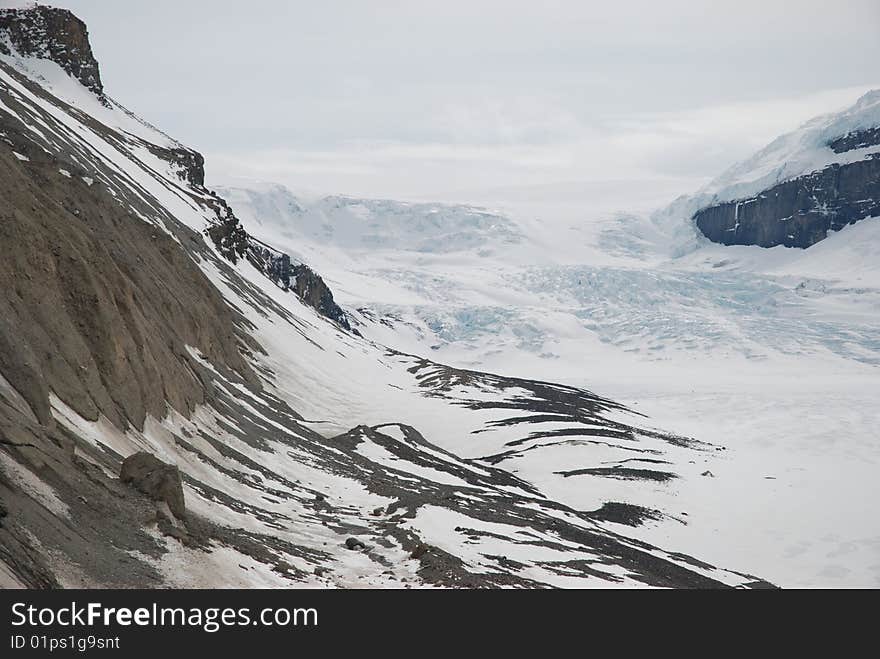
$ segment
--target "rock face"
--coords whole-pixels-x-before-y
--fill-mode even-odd
[[[101,414],[122,428],[129,424],[141,427],[147,414],[162,418],[169,405],[186,415],[205,398],[204,386],[192,373],[192,361],[185,347],[193,346],[216,361],[256,380],[239,351],[240,338],[234,330],[236,321],[221,296],[172,237],[143,222],[137,221],[104,189],[60,174],[58,162],[28,142],[13,119],[0,115],[0,129],[15,146],[0,145],[0,240],[6,255],[0,264],[0,286],[10,293],[0,298],[0,368],[29,404],[40,423],[51,423],[49,396],[52,391],[85,418],[97,420]],[[196,234],[182,230],[179,240],[191,242]],[[12,98],[0,92],[0,102],[13,103]],[[22,161],[15,153],[27,153],[30,160]]]
[[[304,303],[347,330],[357,333],[351,326],[345,312],[335,301],[331,290],[320,275],[303,263],[294,264],[288,254],[279,251],[249,235],[227,205],[220,200],[222,205],[218,213],[222,218],[219,222],[208,229],[207,233],[223,256],[234,263],[244,257],[256,268],[283,290],[293,292]]]
[[[49,59],[57,63],[66,71],[99,96],[104,95],[98,65],[93,55],[86,25],[68,10],[38,5],[30,8],[0,9],[0,52],[10,55],[10,47],[22,55]]]
[[[781,135],[747,159],[735,164],[691,196],[678,200],[665,212],[672,218],[688,219],[711,241],[727,245],[781,246],[807,248],[846,226],[880,214],[880,89],[866,92],[852,105],[838,112],[817,117],[788,133]]]
[[[206,230],[207,234],[211,239],[223,257],[235,264],[248,253],[249,243],[249,236],[235,216],[229,211],[227,215]]]
[[[331,291],[322,278],[310,268],[302,263],[291,268],[294,278],[292,289],[300,299],[323,315],[335,321],[347,329],[351,329],[344,311],[335,302]]]
[[[711,241],[728,245],[757,245],[763,247],[783,246],[806,248],[825,238],[829,231],[835,231],[865,218],[880,215],[880,157],[876,154],[871,158],[847,164],[834,164],[821,170],[776,185],[755,196],[708,207],[698,211],[693,218],[700,231]],[[880,141],[880,130],[873,130],[840,139],[833,143],[835,149],[859,148],[867,140]]]
[[[836,153],[842,153],[862,148],[873,146],[880,146],[880,126],[862,130],[852,131],[841,137],[830,141],[827,145]]]
[[[204,162],[204,157],[195,150],[180,146],[175,148],[161,147],[154,144],[144,143],[145,147],[157,157],[166,162],[176,169],[179,177],[194,187],[209,192],[203,188],[205,181]]]
[[[149,453],[136,453],[123,460],[120,476],[121,481],[132,485],[137,489],[157,501],[164,501],[174,515],[178,518],[183,518],[185,514],[185,502],[180,473],[177,467],[162,462]]]

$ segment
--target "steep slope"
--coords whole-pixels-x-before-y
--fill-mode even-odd
[[[852,107],[840,113],[812,120],[796,131],[781,137],[750,159],[732,168],[700,192],[679,210],[688,210],[700,231],[712,241],[728,245],[784,246],[806,248],[825,238],[829,233],[866,218],[880,215],[880,89],[865,95]]]
[[[34,6],[22,8],[0,8],[0,32],[4,40],[0,43],[0,52],[8,56],[13,52],[30,57],[40,57],[57,63],[67,72],[100,97],[103,91],[98,64],[92,53],[86,25],[68,10],[33,4]]]
[[[8,55],[0,57],[0,165],[4,181],[1,235],[10,252],[0,271],[0,502],[0,584],[32,587],[79,586],[363,585],[524,586],[640,585],[696,587],[766,583],[635,539],[630,532],[645,520],[681,524],[650,504],[656,491],[695,475],[716,447],[642,427],[644,420],[615,402],[572,387],[453,369],[386,348],[350,332],[319,275],[250,235],[223,199],[205,188],[201,158],[69,75],[76,72],[53,50],[18,52],[13,39]],[[19,12],[16,24],[31,22],[52,43],[63,42],[71,22],[41,22],[42,9]],[[583,482],[560,497],[551,484]],[[525,479],[512,464],[529,465]]]

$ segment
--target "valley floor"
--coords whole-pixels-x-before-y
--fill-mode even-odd
[[[875,259],[880,247],[880,219],[864,220],[808,250],[726,248],[701,242],[693,234],[671,235],[644,215],[607,213],[590,222],[576,210],[539,216],[520,213],[514,231],[464,250],[400,248],[380,218],[373,225],[372,246],[339,246],[325,236],[298,231],[295,218],[270,220],[232,192],[225,192],[258,235],[296,253],[323,273],[345,307],[358,309],[359,330],[379,342],[455,366],[560,382],[596,391],[650,417],[650,425],[724,447],[723,451],[697,459],[689,476],[642,490],[640,504],[665,510],[672,518],[649,522],[628,533],[649,543],[759,575],[783,587],[875,587],[880,585],[880,519],[872,508],[880,498],[880,406],[880,270]],[[544,460],[530,459],[508,468],[555,499],[585,510],[593,503],[581,497],[576,479],[549,476]],[[544,458],[554,463],[567,459],[546,449]]]

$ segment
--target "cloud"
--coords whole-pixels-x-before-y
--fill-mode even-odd
[[[550,191],[566,182],[631,179],[680,180],[683,186],[707,178],[813,114],[834,109],[875,79],[880,50],[880,5],[874,0],[802,1],[795,11],[788,0],[742,0],[599,3],[578,1],[456,0],[441,3],[335,0],[319,3],[301,1],[158,0],[148,3],[110,3],[105,0],[65,0],[87,23],[108,92],[151,122],[205,153],[210,176],[255,175],[305,188],[379,196],[449,195],[482,189]]]
[[[535,99],[506,103],[493,101],[442,107],[426,118],[424,132],[440,139],[422,140],[349,140],[325,149],[279,147],[228,152],[209,151],[209,178],[218,181],[241,176],[281,182],[295,188],[323,192],[340,191],[365,196],[384,197],[455,198],[478,196],[479,190],[532,190],[535,195],[556,194],[560,183],[590,182],[631,180],[635,182],[654,181],[681,186],[674,194],[685,193],[760,148],[780,134],[794,128],[817,114],[836,110],[855,101],[869,86],[833,90],[801,96],[709,106],[676,112],[639,112],[602,118],[590,125],[564,109]]]

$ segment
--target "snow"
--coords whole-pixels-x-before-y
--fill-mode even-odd
[[[873,90],[862,96],[853,106],[842,112],[815,118],[796,130],[778,138],[754,156],[732,167],[704,188],[700,193],[716,195],[721,202],[753,195],[781,181],[820,169],[832,163],[845,163],[864,159],[868,154],[880,150],[877,146],[858,149],[837,154],[827,146],[828,142],[852,132],[880,125],[880,90]]]
[[[0,9],[27,9],[35,7],[38,3],[36,0],[0,0]]]
[[[394,244],[393,232],[379,249],[351,246],[350,238],[316,234],[304,216],[312,203],[276,187],[230,193],[249,230],[317,267],[347,310],[359,309],[360,330],[375,341],[452,365],[583,386],[647,414],[651,425],[727,448],[694,454],[658,447],[679,478],[665,483],[640,484],[583,476],[564,479],[553,472],[577,467],[588,454],[591,464],[623,460],[621,451],[587,436],[526,451],[500,465],[540,488],[545,495],[581,510],[595,509],[605,501],[622,500],[667,512],[671,518],[647,523],[631,533],[663,548],[689,553],[709,562],[756,574],[784,586],[863,586],[880,584],[880,525],[868,509],[880,494],[877,483],[880,379],[880,218],[849,226],[807,250],[724,247],[697,240],[687,225],[669,234],[649,216],[553,207],[536,217],[534,208],[505,210],[519,241],[486,239],[478,249],[425,253]],[[430,402],[404,402],[408,383],[358,374],[375,370],[366,364],[355,366],[349,353],[340,368],[353,392],[387,382],[403,389],[386,388],[381,404],[345,401],[351,417],[378,423],[394,419],[417,427],[429,441],[464,458],[486,455],[524,432],[502,428],[472,436],[476,417],[488,424],[491,412],[460,419],[450,412],[432,412]],[[281,362],[271,361],[289,391],[306,386]],[[314,378],[329,382],[332,356],[316,357]],[[321,390],[318,396],[328,407],[312,413],[329,415],[337,395]],[[302,372],[307,357],[299,351],[295,367]],[[401,204],[392,215],[403,218],[410,206]],[[309,409],[309,401],[295,399],[294,408]],[[283,207],[301,209],[285,216]]]
[[[695,248],[698,241],[690,228],[690,219],[697,210],[715,204],[749,198],[779,183],[836,164],[845,164],[867,159],[880,153],[880,145],[836,153],[827,145],[830,141],[856,131],[880,126],[880,90],[872,90],[863,95],[856,103],[841,112],[822,116],[812,119],[796,130],[781,136],[753,156],[733,166],[691,196],[684,196],[653,214],[653,221],[666,232],[677,235],[680,251],[689,251]]]
[[[66,103],[82,111],[100,122],[125,134],[165,147],[180,146],[179,144],[110,99],[106,99],[109,106],[102,102],[96,94],[83,85],[52,60],[35,57],[24,57],[15,53],[9,56],[0,55],[0,59],[11,65],[26,76],[36,81],[45,89]]]
[[[191,189],[181,178],[176,167],[157,156],[146,146],[147,141],[161,148],[182,148],[179,144],[139,120],[122,107],[112,103],[108,108],[89,90],[51,61],[38,59],[0,56],[1,60],[41,85],[50,95],[34,93],[5,70],[0,69],[0,83],[15,101],[15,108],[8,102],[2,104],[2,110],[21,120],[36,142],[46,150],[58,153],[88,170],[83,179],[89,185],[100,180],[115,197],[139,200],[143,207],[129,206],[132,212],[163,229],[171,216],[200,232],[214,219],[214,213],[199,202],[206,194]],[[76,110],[82,110],[97,118],[100,123],[96,125],[85,123]],[[57,101],[58,97],[76,108],[72,109]],[[148,209],[149,215],[144,215],[142,208]]]
[[[468,487],[467,482],[440,471],[415,464],[405,462],[383,447],[368,441],[359,444],[356,449],[357,453],[369,458],[373,461],[390,469],[399,470],[430,481],[455,487]]]
[[[526,481],[495,490],[521,496],[531,485],[535,511],[572,518],[571,513],[539,505],[546,498],[577,511],[591,511],[612,500],[661,510],[666,516],[636,529],[604,522],[613,532],[715,564],[787,586],[880,586],[880,519],[870,508],[878,498],[880,399],[880,218],[864,220],[803,251],[710,245],[696,237],[686,210],[708,199],[737,198],[776,180],[866,153],[835,154],[823,146],[829,137],[878,122],[880,95],[874,91],[846,113],[808,123],[691,197],[652,217],[602,208],[505,204],[490,207],[330,196],[306,199],[276,185],[222,189],[250,233],[317,269],[355,320],[365,339],[344,332],[267,280],[245,260],[234,266],[235,273],[290,317],[255,307],[208,259],[198,263],[207,277],[242,314],[265,353],[253,358],[273,375],[263,387],[308,420],[302,424],[329,439],[358,425],[375,426],[392,443],[381,445],[364,436],[350,457],[409,479],[465,489],[464,477],[488,473],[490,455],[511,454],[493,465]],[[142,432],[83,419],[54,395],[51,400],[54,419],[93,447],[123,456],[146,449],[242,507],[226,506],[192,483],[186,485],[187,508],[221,525],[267,534],[328,556],[331,574],[305,578],[308,586],[388,587],[414,577],[419,565],[399,546],[372,548],[382,560],[343,548],[344,534],[316,521],[312,504],[320,491],[348,528],[371,529],[370,511],[393,503],[354,478],[333,473],[308,448],[307,435],[263,414],[258,396],[226,378],[192,348],[189,353],[214,376],[217,391],[234,397],[252,423],[275,434],[265,449],[244,442],[235,418],[203,405],[188,420],[170,408],[163,419],[148,418]],[[103,187],[159,229],[176,220],[200,233],[213,217],[203,198],[145,143],[176,149],[179,145],[114,104],[107,105],[49,61],[4,59],[105,126],[101,130],[0,70],[4,112],[23,120],[36,144],[65,156],[87,171],[83,181]],[[548,533],[535,544],[528,528],[477,520],[460,511],[424,505],[404,524],[426,541],[460,556],[475,574],[498,567],[497,555],[524,563],[523,575],[557,587],[608,585],[547,566],[593,555]],[[533,396],[525,387],[499,388],[480,378],[454,383],[441,392],[424,385],[441,367],[421,364],[418,357],[468,368],[585,387],[647,416],[608,411],[604,418],[671,431],[712,444],[696,451],[647,435],[632,443],[601,437],[593,420],[506,423],[510,403]],[[214,546],[208,554],[166,542],[169,552],[155,564],[175,585],[280,586],[290,581],[229,547]],[[559,474],[582,467],[625,463],[671,471],[678,477],[662,483]],[[22,488],[61,515],[63,503],[31,473],[17,473]],[[619,567],[600,566],[623,586],[637,583]],[[735,585],[746,579],[733,573],[707,569],[708,575]],[[401,424],[418,429],[428,446],[409,442]],[[284,559],[310,576],[312,564],[300,555]],[[395,442],[412,449],[424,464],[397,456]],[[246,459],[234,460],[201,433]],[[502,407],[471,409],[474,402],[498,402]],[[456,527],[475,529],[479,539],[466,538]]]
[[[494,242],[517,243],[521,238],[514,224],[507,218],[481,208],[449,204],[402,202],[373,199],[359,199],[336,195],[309,201],[297,197],[280,185],[262,185],[253,190],[223,186],[216,187],[216,191],[238,210],[244,222],[266,228],[281,227],[291,218],[295,218],[296,234],[305,234],[313,241],[344,249],[395,250],[430,254],[474,250]]]

